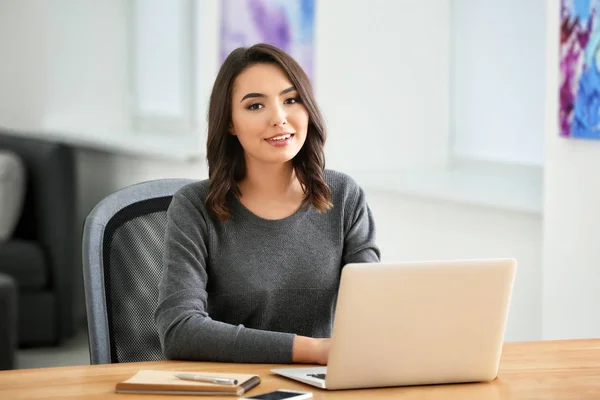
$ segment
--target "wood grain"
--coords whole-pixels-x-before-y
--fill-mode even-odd
[[[546,341],[518,343],[505,343],[499,376],[494,382],[486,383],[372,389],[364,390],[326,391],[301,384],[272,374],[268,371],[281,365],[209,363],[172,361],[48,368],[7,371],[0,371],[0,399],[78,398],[93,399],[174,399],[182,396],[135,394],[114,394],[115,384],[132,376],[140,369],[148,369],[256,373],[261,376],[262,383],[246,395],[257,394],[280,388],[312,391],[315,399],[447,399],[600,399],[600,339],[584,340]],[[211,399],[233,398],[210,396]]]

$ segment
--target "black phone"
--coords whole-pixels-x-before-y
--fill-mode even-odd
[[[289,390],[277,390],[275,391],[269,392],[257,395],[250,397],[243,397],[243,399],[263,400],[298,400],[309,399],[313,397],[312,392],[305,392]]]

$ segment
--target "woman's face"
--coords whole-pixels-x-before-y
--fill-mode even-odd
[[[286,163],[298,154],[306,139],[309,120],[309,116],[305,107],[301,102],[297,91],[285,73],[279,66],[272,64],[255,64],[242,72],[235,80],[232,95],[232,121],[230,129],[231,134],[237,136],[244,150],[247,163],[257,162],[264,163]]]

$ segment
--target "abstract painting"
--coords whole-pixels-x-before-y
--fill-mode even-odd
[[[315,16],[314,5],[315,0],[221,0],[222,7],[221,12],[222,18],[220,52],[220,59],[222,63],[229,53],[237,47],[246,47],[258,43],[267,43],[279,47],[293,57],[303,68],[311,80],[313,79],[314,23]]]
[[[599,22],[600,0],[561,0],[560,58],[560,135],[564,137],[600,139],[600,27]]]

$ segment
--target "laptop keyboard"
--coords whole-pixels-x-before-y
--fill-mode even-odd
[[[316,374],[307,374],[307,376],[319,379],[325,380],[326,376],[326,374],[324,373],[320,373]]]

